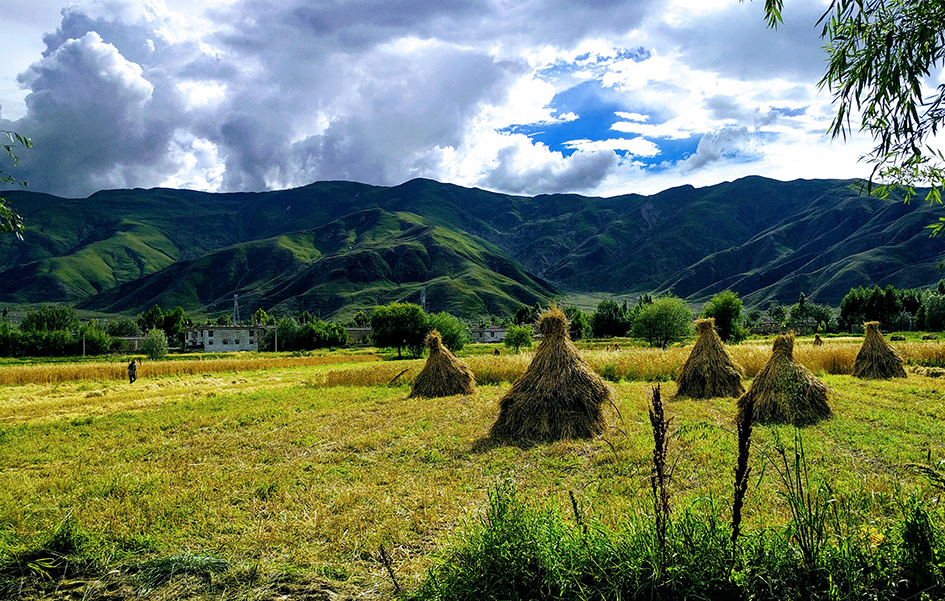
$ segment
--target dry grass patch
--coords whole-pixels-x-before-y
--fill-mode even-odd
[[[335,354],[296,357],[288,356],[267,356],[253,355],[203,360],[191,360],[141,361],[137,372],[139,378],[189,375],[227,371],[250,371],[351,363],[376,362],[377,358],[373,355]],[[128,380],[127,362],[118,362],[24,365],[11,366],[0,369],[0,385],[40,384],[81,380]]]
[[[333,589],[349,596],[391,597],[392,586],[376,551],[383,542],[403,586],[414,587],[439,544],[464,521],[477,518],[495,481],[511,477],[526,494],[570,515],[569,491],[607,524],[615,524],[650,504],[648,484],[653,449],[647,414],[650,383],[622,382],[613,387],[622,419],[613,417],[606,434],[594,439],[541,444],[503,445],[486,438],[508,384],[479,386],[476,395],[433,399],[408,399],[409,385],[323,387],[312,383],[332,373],[314,367],[231,376],[166,378],[167,386],[108,388],[104,396],[87,398],[87,383],[0,387],[0,547],[7,550],[29,544],[71,515],[101,547],[111,549],[117,563],[131,555],[138,561],[186,551],[211,553],[240,565],[257,566],[262,576],[287,571],[329,580]],[[945,458],[945,389],[940,381],[919,376],[904,381],[861,381],[848,376],[827,376],[835,417],[803,430],[814,477],[830,482],[838,499],[859,503],[865,513],[880,521],[901,494],[922,493],[924,481],[907,471],[905,464]],[[666,404],[671,418],[668,462],[677,464],[670,485],[675,508],[714,499],[722,512],[731,492],[731,473],[735,458],[734,403],[731,399],[679,400]],[[787,511],[774,478],[753,479],[745,507],[745,528],[784,524]],[[774,445],[791,439],[792,430],[784,426],[757,426],[753,443],[752,474],[764,474],[763,460]],[[375,367],[386,375],[408,366],[417,374],[421,361],[379,363]],[[33,393],[32,412],[25,412],[19,392]],[[675,391],[674,383],[662,385],[668,399]],[[48,411],[62,411],[63,418],[48,417]]]

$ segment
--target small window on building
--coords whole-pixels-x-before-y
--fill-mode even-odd
[[[213,337],[214,333],[213,330],[210,330],[208,334],[209,337]]]
[[[225,340],[224,338],[223,343],[225,345],[229,344],[229,342],[226,338]]]
[[[240,343],[240,339],[236,339],[235,342],[236,345],[239,345]]]

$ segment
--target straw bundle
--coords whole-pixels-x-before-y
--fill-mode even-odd
[[[737,397],[745,392],[741,379],[743,371],[734,361],[724,347],[720,338],[715,330],[713,318],[697,320],[696,327],[698,338],[687,360],[680,368],[676,378],[677,384],[676,396],[682,396],[701,399],[719,397]]]
[[[827,389],[824,383],[793,358],[794,334],[778,335],[774,340],[771,356],[765,366],[752,382],[747,392],[738,399],[737,403],[740,413],[749,401],[754,401],[754,420],[763,423],[784,423],[798,426],[815,423],[830,416],[831,411],[827,403]]]
[[[470,395],[475,393],[475,382],[472,372],[469,367],[443,346],[441,336],[435,329],[427,335],[425,343],[429,351],[429,355],[423,368],[416,378],[408,398],[415,397],[433,398],[457,395]]]
[[[612,390],[586,363],[570,340],[568,319],[560,309],[553,307],[543,312],[536,325],[543,338],[530,365],[500,401],[499,415],[490,432],[490,436],[499,439],[552,440],[594,437],[605,429],[603,407],[606,402],[611,402]]]
[[[885,339],[879,331],[877,321],[864,323],[865,333],[864,341],[855,359],[853,374],[857,378],[878,379],[888,379],[894,377],[906,378],[906,373],[903,367],[903,359]]]

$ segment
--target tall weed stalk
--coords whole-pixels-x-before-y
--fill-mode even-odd
[[[652,389],[652,403],[648,411],[654,439],[653,456],[653,468],[651,474],[650,481],[654,502],[654,513],[657,542],[659,548],[661,565],[665,560],[666,540],[666,531],[670,513],[669,498],[667,487],[668,474],[666,469],[667,435],[671,419],[666,419],[662,402],[659,384]]]
[[[781,494],[788,504],[791,514],[791,519],[787,526],[790,539],[800,551],[805,566],[809,569],[816,569],[820,564],[823,549],[828,539],[828,512],[833,493],[832,488],[821,480],[816,485],[812,485],[807,459],[799,430],[794,430],[794,448],[791,454],[780,443],[774,447],[777,457],[773,464],[783,486]]]
[[[731,533],[732,561],[731,565],[733,570],[737,560],[738,539],[741,531],[742,510],[747,488],[751,469],[748,465],[749,451],[750,450],[754,400],[749,400],[737,420],[738,454],[735,471],[734,490],[732,512]]]

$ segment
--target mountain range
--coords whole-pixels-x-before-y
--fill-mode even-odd
[[[604,198],[569,195],[513,196],[418,179],[391,188],[348,182],[319,182],[301,188],[259,193],[211,193],[166,189],[105,190],[83,199],[67,199],[20,189],[4,193],[8,203],[26,219],[24,239],[0,237],[0,303],[68,302],[95,312],[135,314],[155,304],[204,316],[231,310],[236,293],[242,310],[308,311],[326,318],[342,318],[394,301],[419,302],[423,296],[428,312],[448,311],[463,317],[512,314],[522,305],[546,304],[570,294],[610,297],[671,293],[698,304],[725,288],[738,292],[748,306],[795,303],[801,292],[814,301],[835,306],[851,287],[893,284],[901,288],[933,286],[942,276],[939,266],[945,259],[945,241],[930,237],[925,226],[939,218],[940,208],[920,202],[885,201],[859,193],[853,180],[800,180],[784,182],[754,176],[703,188],[683,186],[652,195],[633,194]]]

